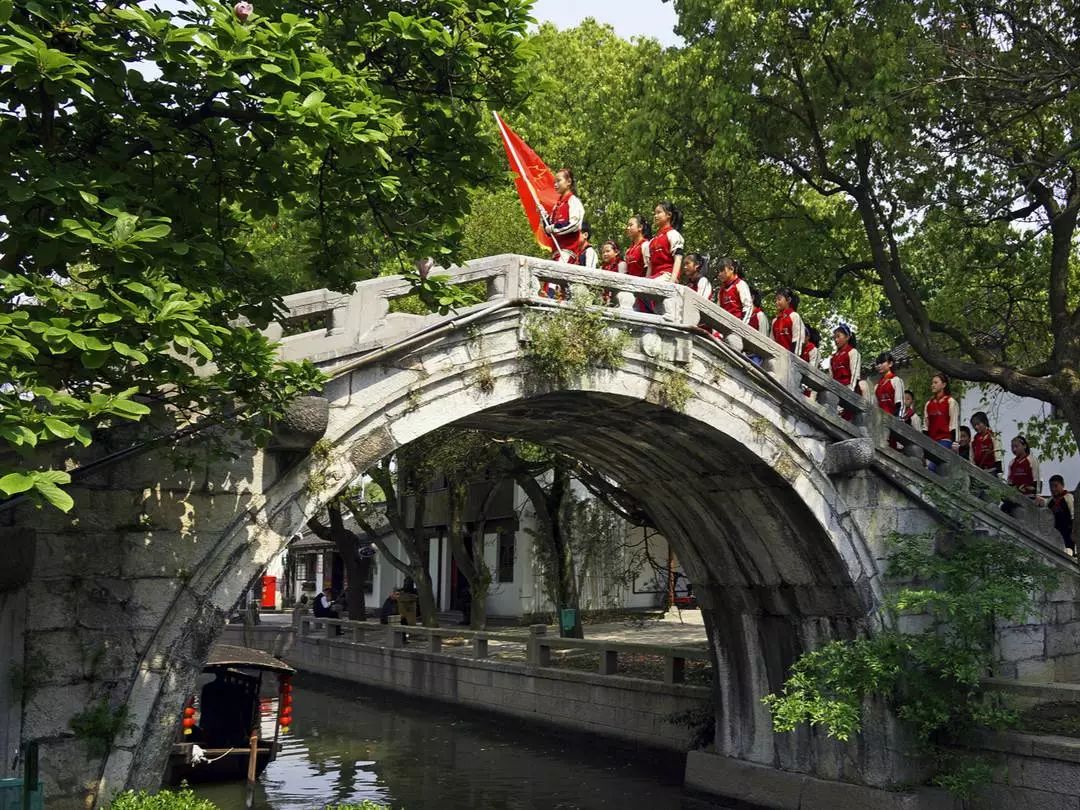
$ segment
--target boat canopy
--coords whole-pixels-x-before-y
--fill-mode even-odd
[[[293,674],[296,670],[284,662],[262,651],[242,646],[214,643],[211,648],[209,657],[203,669],[212,669],[228,667],[246,669],[254,669],[289,674]]]

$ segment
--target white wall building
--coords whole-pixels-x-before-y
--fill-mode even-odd
[[[553,610],[543,586],[543,568],[534,551],[535,516],[523,491],[508,480],[503,504],[486,523],[484,556],[493,580],[487,599],[487,616],[516,619]],[[674,578],[677,596],[687,595],[687,580],[680,572],[671,577],[669,568],[678,572],[678,561],[669,555],[668,541],[656,532],[620,523],[624,529],[612,541],[606,571],[616,571],[622,576],[606,576],[594,570],[593,575],[579,575],[581,609],[586,610],[661,607]],[[440,499],[445,500],[445,490],[434,489],[429,492],[426,524],[431,530],[429,569],[432,573],[435,599],[441,612],[461,610],[463,578],[458,575],[445,525],[445,511],[440,508]],[[340,586],[342,567],[333,560],[337,553],[332,545],[307,536],[293,545],[295,581],[280,584],[284,603],[291,604],[303,593],[313,594],[324,587]],[[365,593],[368,610],[375,612],[389,594],[402,585],[405,575],[379,553],[375,557],[371,586]],[[389,532],[384,539],[390,551],[404,560],[406,556],[397,537]],[[575,482],[575,496],[584,498],[584,490]],[[403,509],[407,519],[411,510]],[[336,570],[339,578],[332,582]]]

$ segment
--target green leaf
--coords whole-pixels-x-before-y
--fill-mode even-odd
[[[54,417],[45,417],[43,423],[48,431],[58,438],[67,439],[74,437],[75,433],[75,427],[61,420]]]
[[[31,476],[17,473],[11,473],[0,478],[0,491],[9,496],[21,493],[30,490],[34,485],[34,480]]]
[[[10,20],[13,9],[13,0],[0,0],[0,25],[5,24]]]
[[[119,415],[129,418],[136,418],[147,415],[151,412],[150,408],[144,404],[127,399],[119,399],[111,404],[111,410]]]
[[[61,489],[56,484],[46,481],[40,481],[35,484],[35,491],[50,504],[61,511],[66,513],[71,510],[74,505],[74,501],[71,496]]]

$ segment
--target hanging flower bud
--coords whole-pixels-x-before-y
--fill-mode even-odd
[[[253,12],[253,4],[244,0],[235,4],[233,10],[235,15],[240,22],[245,22]]]

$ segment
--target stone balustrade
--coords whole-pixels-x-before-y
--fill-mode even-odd
[[[404,649],[410,639],[423,641],[426,653],[441,653],[443,639],[464,639],[471,647],[472,659],[477,660],[489,658],[489,641],[521,647],[529,667],[552,668],[552,652],[556,650],[581,650],[599,654],[598,674],[608,676],[617,674],[620,655],[639,655],[659,658],[664,661],[664,684],[681,684],[685,682],[686,661],[712,661],[709,649],[690,647],[593,639],[562,638],[548,635],[546,625],[531,625],[527,638],[515,633],[457,628],[433,628],[396,623],[384,624],[366,621],[305,617],[299,622],[298,639],[325,638],[339,642],[389,647],[393,649]]]
[[[1007,501],[1013,505],[1012,515],[994,515],[1013,527],[1043,538],[1042,545],[1063,557],[1059,544],[1047,535],[1033,504],[1003,483],[874,405],[871,400],[834,381],[824,370],[812,366],[685,286],[516,255],[503,255],[472,261],[461,267],[435,271],[448,275],[455,286],[485,282],[488,301],[454,316],[458,321],[475,316],[478,310],[498,303],[541,310],[571,306],[576,287],[590,289],[594,307],[625,325],[646,325],[689,333],[703,346],[718,352],[786,397],[791,408],[809,409],[826,422],[838,440],[868,438],[875,450],[938,482],[951,493],[970,494],[984,501],[988,511]],[[448,321],[444,316],[391,313],[391,301],[412,294],[411,282],[399,275],[359,282],[350,295],[318,289],[285,297],[286,316],[266,329],[267,336],[280,340],[285,359],[311,359],[333,377],[336,370],[345,370],[367,352],[405,347],[418,335]]]

